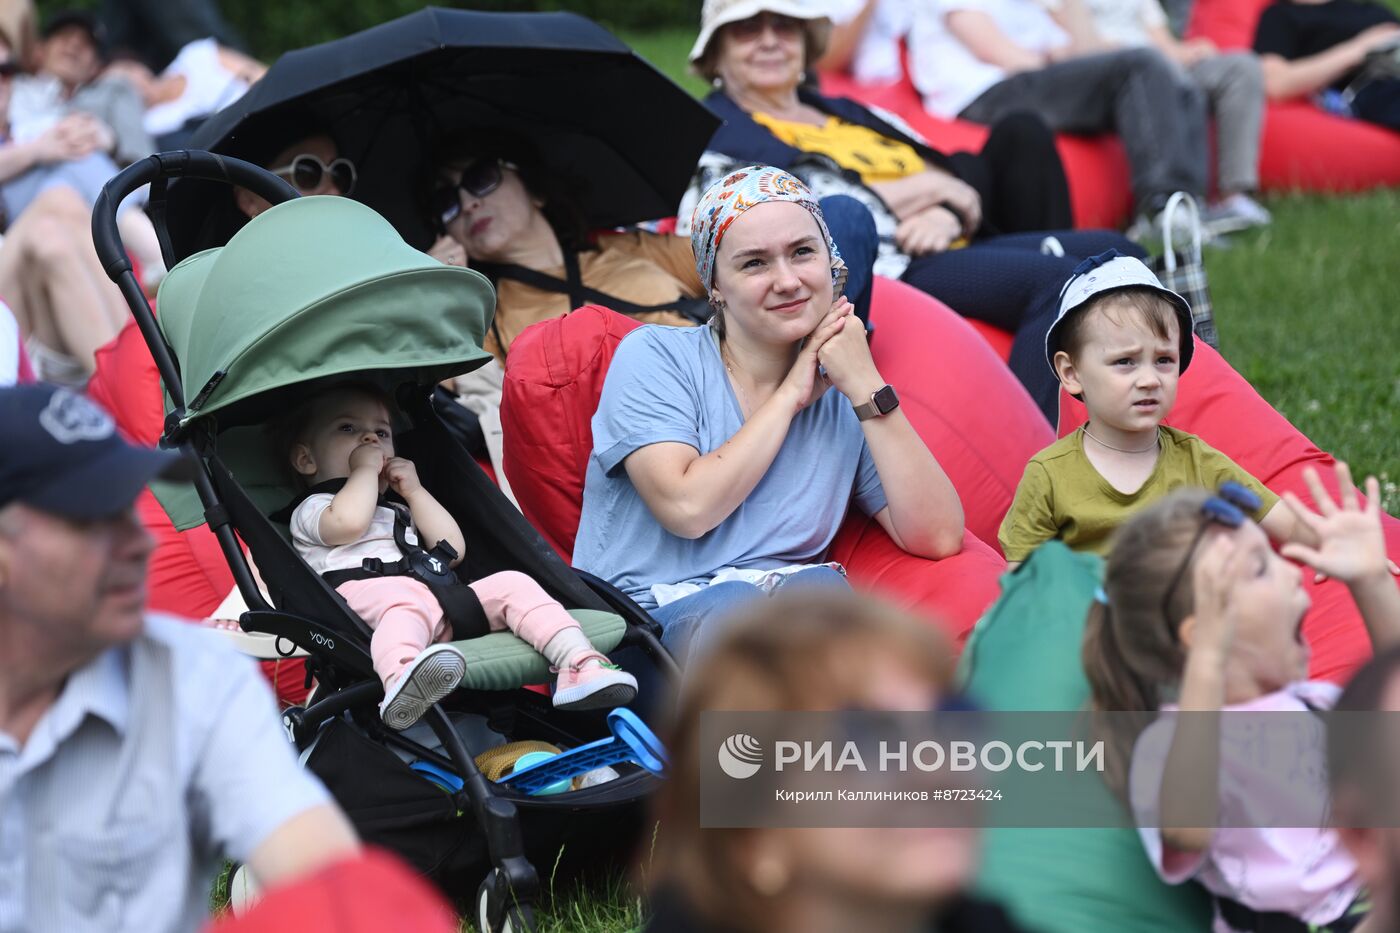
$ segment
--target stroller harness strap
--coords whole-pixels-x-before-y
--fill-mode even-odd
[[[409,576],[428,587],[442,608],[453,632],[453,640],[465,640],[489,634],[490,628],[484,609],[472,588],[453,572],[451,565],[459,556],[448,542],[440,541],[429,551],[416,541],[408,541],[408,531],[412,528],[407,507],[391,493],[379,498],[379,506],[389,509],[394,517],[394,540],[404,557],[397,561],[387,562],[377,558],[364,558],[361,567],[326,571],[320,576],[334,588],[348,581],[393,576]],[[270,516],[275,520],[289,522],[291,514],[300,503],[313,494],[338,492],[345,484],[345,479],[335,479],[313,486],[287,506]]]

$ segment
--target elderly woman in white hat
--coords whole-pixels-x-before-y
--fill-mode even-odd
[[[694,68],[717,87],[705,103],[726,122],[715,132],[678,216],[686,219],[705,188],[737,167],[754,162],[784,168],[803,180],[819,198],[838,193],[855,197],[871,211],[881,241],[874,272],[904,281],[940,299],[961,313],[1018,333],[1010,364],[1052,423],[1056,416],[1058,386],[1045,373],[1039,356],[1059,288],[1080,258],[1115,248],[1128,255],[1145,255],[1121,235],[1107,231],[1067,231],[1071,223],[1067,185],[1051,133],[1036,117],[1016,114],[996,124],[982,152],[945,154],[930,147],[909,128],[852,100],[824,96],[803,84],[804,70],[824,49],[831,25],[817,0],[705,0],[700,34],[690,56]],[[1051,233],[1055,239],[1048,256],[1042,245]]]

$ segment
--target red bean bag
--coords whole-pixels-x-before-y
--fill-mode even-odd
[[[1130,215],[1132,203],[1127,160],[1119,141],[1113,135],[1083,136],[1058,134],[1057,145],[1068,179],[1075,226],[1081,228],[1120,228]],[[989,132],[985,126],[960,120],[948,120],[929,114],[924,108],[919,94],[907,76],[898,83],[863,86],[846,74],[824,73],[820,76],[822,92],[828,95],[849,97],[868,105],[882,108],[905,120],[933,146],[941,151],[979,151]]]
[[[438,892],[395,855],[382,850],[370,850],[326,866],[271,891],[239,917],[230,912],[214,918],[203,928],[204,933],[375,933],[395,929],[427,933],[453,933],[461,927],[456,914]]]
[[[136,502],[137,514],[156,544],[147,569],[147,605],[153,610],[196,619],[207,617],[233,589],[233,579],[213,533],[205,525],[180,533],[148,488],[141,493]],[[87,387],[88,394],[112,414],[121,433],[131,442],[154,447],[163,431],[163,407],[158,370],[134,320],[125,326],[116,339],[97,352],[95,372]],[[304,663],[299,658],[261,662],[262,670],[284,705],[298,705],[306,698]]]
[[[1015,469],[1051,438],[1034,406],[996,358],[962,320],[920,292],[897,283],[878,280],[873,317],[877,324],[875,355],[883,373],[894,382],[921,357],[917,381],[900,381],[902,405],[952,476],[979,492],[972,496],[959,487],[965,506],[976,504],[982,524],[989,526],[999,497],[1004,512],[1016,479],[999,462],[1017,456]],[[598,306],[586,306],[569,315],[531,326],[515,340],[508,358],[503,397],[504,466],[524,514],[566,560],[570,558],[580,512],[585,467],[592,447],[591,420],[615,346],[637,322]],[[998,593],[997,579],[1005,565],[997,553],[969,530],[961,554],[941,561],[927,561],[901,552],[877,524],[856,513],[847,519],[831,548],[831,558],[844,563],[852,581],[912,610],[936,618],[960,641]],[[938,400],[947,412],[984,411],[990,397],[1008,406],[1007,423],[1040,422],[1040,429],[1007,429],[998,421],[992,458],[982,457],[970,439],[993,433],[986,428],[973,429],[940,416],[925,399]],[[929,353],[940,353],[959,365],[929,370]],[[925,317],[930,321],[919,326],[909,320]],[[919,314],[900,311],[919,304]],[[930,390],[935,386],[946,391],[941,398]]]
[[[1320,450],[1272,407],[1213,348],[1198,342],[1191,366],[1180,382],[1177,402],[1166,423],[1199,436],[1224,453],[1275,492],[1294,491],[1305,503],[1314,504],[1301,475],[1307,466],[1315,467],[1334,496],[1337,490],[1333,474],[1334,457]],[[1334,580],[1314,585],[1311,572],[1303,575],[1312,604],[1302,627],[1311,648],[1310,676],[1342,683],[1372,654],[1366,629],[1345,587]],[[1088,418],[1083,405],[1062,392],[1059,430],[1062,436],[1078,428]],[[1400,520],[1384,515],[1383,520],[1388,549],[1392,557],[1400,557]]]
[[[974,325],[934,298],[904,283],[876,276],[870,314],[876,330],[871,352],[882,375],[899,390],[903,410],[958,490],[969,531],[992,546],[1028,459],[1053,441],[1055,435],[1026,391]]]
[[[1270,103],[1266,111],[1260,161],[1261,186],[1267,190],[1347,191],[1366,190],[1374,187],[1400,185],[1400,134],[1360,121],[1346,119],[1324,112],[1306,100]],[[1196,0],[1187,31],[1187,36],[1208,38],[1224,49],[1252,49],[1258,19],[1271,0]]]

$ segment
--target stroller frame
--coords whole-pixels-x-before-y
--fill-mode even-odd
[[[370,629],[327,584],[308,569],[232,476],[217,454],[216,433],[204,419],[182,425],[186,410],[179,366],[136,278],[118,232],[115,212],[123,199],[142,185],[151,184],[149,208],[168,267],[175,264],[164,218],[168,180],[182,177],[219,181],[245,188],[276,204],[299,197],[287,182],[248,162],[202,151],[183,150],[156,154],[127,167],[107,183],[94,205],[92,228],[97,253],[107,275],[118,285],[152,354],[173,409],[166,417],[160,446],[179,449],[199,464],[194,483],[206,518],[249,610],[239,620],[244,631],[272,634],[307,652],[308,682],[314,673],[319,686],[309,707],[286,709],[282,719],[289,739],[304,752],[325,724],[348,715],[371,737],[455,772],[464,784],[450,799],[457,814],[470,813],[484,836],[490,868],[476,895],[474,918],[482,931],[533,929],[533,906],[540,893],[539,875],[527,854],[520,809],[631,804],[657,780],[644,772],[626,774],[606,784],[568,794],[561,800],[530,797],[488,780],[477,767],[462,738],[440,704],[423,718],[441,746],[442,754],[380,724],[375,706],[383,692],[368,653]],[[453,469],[464,471],[471,488],[443,502],[455,515],[464,496],[478,498],[492,520],[516,536],[487,561],[539,562],[548,578],[540,581],[551,594],[576,606],[616,612],[628,623],[620,647],[637,647],[674,683],[679,669],[659,642],[659,626],[626,595],[592,575],[566,567],[444,428],[426,393],[403,392],[398,400],[416,427],[409,434],[427,433],[429,441],[446,446],[446,455],[419,462],[422,479],[431,488]],[[278,608],[265,600],[238,539],[240,534],[252,553],[280,555],[279,561],[258,562],[269,587],[283,595]],[[602,718],[573,713],[575,719],[597,725]]]

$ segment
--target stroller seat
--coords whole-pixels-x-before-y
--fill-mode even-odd
[[[548,662],[538,651],[511,632],[502,631],[452,643],[467,659],[466,670],[460,687],[464,689],[499,691],[548,682],[552,677]],[[580,625],[584,634],[597,650],[605,654],[616,648],[621,642],[627,627],[622,617],[614,613],[587,609],[573,609],[568,612]]]

